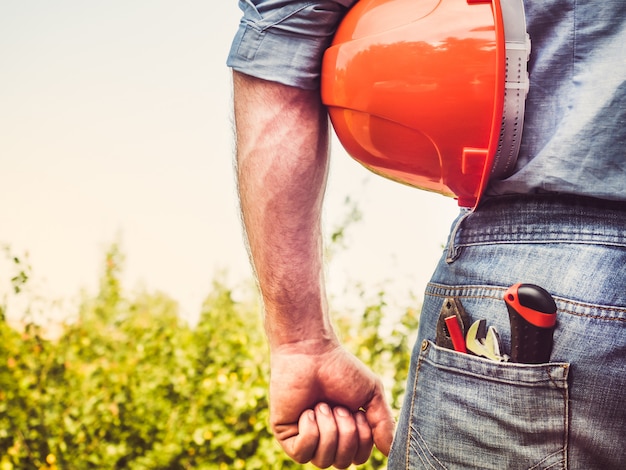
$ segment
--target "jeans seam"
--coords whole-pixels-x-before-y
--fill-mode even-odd
[[[405,466],[408,470],[410,463],[410,458],[411,452],[410,447],[411,437],[410,435],[412,431],[419,437],[421,438],[421,436],[415,427],[409,422],[409,425],[407,431],[407,443],[405,457]],[[415,376],[413,383],[413,390],[417,390],[417,383],[421,367],[425,358],[424,353],[429,346],[428,343],[424,342],[422,348],[416,367]],[[425,441],[421,439],[422,443],[425,449],[417,441],[417,444],[425,455],[427,452],[436,461],[437,461],[442,469],[446,469],[446,468],[429,449]],[[411,397],[411,402],[409,412],[409,417],[413,416],[416,395],[414,392]],[[427,462],[431,468],[436,468],[429,462]],[[422,457],[418,455],[420,459],[424,464]]]
[[[554,456],[559,454],[563,452],[564,449],[559,449],[558,451],[552,452],[554,453],[548,455],[527,470],[533,470],[538,468],[542,468],[544,470],[548,470],[556,465],[562,464],[565,460],[566,459],[561,459],[551,464],[547,467],[540,467],[542,463]]]
[[[563,399],[563,439],[562,448],[548,455],[532,467],[528,468],[531,470],[539,468],[542,463],[554,456],[560,454],[564,455],[561,459],[544,468],[544,470],[548,470],[560,464],[565,464],[562,468],[567,469],[567,458],[569,427],[569,389],[567,381],[565,381],[565,387],[560,386],[560,380],[556,381],[552,380],[552,375],[547,372],[555,389],[562,391],[561,395]],[[562,368],[567,368],[567,365],[563,365]]]
[[[563,444],[563,456],[564,468],[567,469],[568,467],[569,426],[570,422],[569,411],[569,390],[568,381],[566,381],[566,386],[563,390],[564,409],[563,422],[564,429]]]
[[[421,435],[417,429],[413,428],[413,431],[420,440],[416,443],[420,448],[423,454],[428,454],[439,464],[440,468],[444,470],[448,468],[430,451],[426,442]],[[421,455],[418,455],[424,466],[428,465],[430,468],[437,469],[430,461],[424,461]],[[408,467],[408,458],[407,460],[407,469]]]
[[[411,424],[409,421],[409,425],[407,428],[407,443],[405,451],[405,467],[409,469],[410,445]],[[415,377],[412,386],[412,390],[416,390],[417,386],[417,382],[419,374],[423,359],[423,355],[420,354],[417,365],[416,364]],[[409,412],[409,417],[413,416],[414,407],[415,403],[415,393],[412,393],[411,400]]]
[[[615,312],[626,312],[626,308],[615,307],[598,305],[574,301],[574,300],[565,299],[561,297],[555,296],[555,301],[571,307],[589,307],[599,311],[608,312],[614,311]],[[598,320],[611,321],[626,322],[626,317],[623,318],[619,317],[609,317],[576,312],[569,308],[565,307],[562,307],[557,310],[565,314],[585,318]]]
[[[480,285],[465,285],[451,286],[429,282],[426,289],[426,295],[438,298],[445,298],[450,296],[454,296],[463,299],[486,299],[501,300],[503,295],[506,291],[507,287]],[[555,295],[554,298],[557,304],[559,313],[585,318],[606,321],[626,322],[626,317],[599,315],[577,312],[574,308],[591,308],[603,312],[626,313],[626,307],[618,307],[601,305],[576,301]],[[479,294],[460,294],[461,291],[472,291],[470,290],[493,291],[491,295],[483,293]]]
[[[501,300],[508,287],[480,285],[472,286],[474,285],[450,286],[429,282],[426,291],[427,295],[438,298],[455,297],[469,299],[486,299]],[[500,294],[496,295],[474,294],[459,294],[458,291],[469,290],[477,290],[475,289],[498,291]],[[434,292],[428,289],[431,287],[440,290],[446,290],[442,293]],[[450,291],[456,291],[453,293]]]
[[[599,246],[607,246],[621,248],[625,248],[626,244],[617,241],[601,239],[599,240],[593,240],[569,238],[539,238],[535,237],[527,239],[518,237],[519,238],[509,238],[501,240],[489,238],[484,240],[476,241],[467,240],[461,243],[456,243],[455,248],[455,253],[464,248],[494,245],[518,245],[527,244],[531,245],[552,244],[592,245]],[[458,258],[457,255],[452,261]]]

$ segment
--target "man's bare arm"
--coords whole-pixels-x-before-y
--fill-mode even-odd
[[[342,468],[367,461],[374,441],[384,453],[388,452],[393,434],[394,423],[379,379],[360,362],[341,347],[330,324],[324,284],[321,227],[321,210],[328,168],[328,120],[317,91],[303,90],[234,73],[235,120],[237,131],[237,171],[241,208],[252,260],[264,302],[266,330],[270,346],[271,366],[270,401],[270,424],[275,435],[289,456],[300,462],[311,461],[322,469],[332,465]]]
[[[299,89],[257,79],[235,72],[234,77],[237,138],[237,171],[241,208],[253,263],[261,290],[268,321],[266,327],[271,346],[311,339],[330,339],[332,335],[328,320],[323,279],[321,236],[321,208],[328,167],[328,127],[326,113],[319,100],[319,92]]]

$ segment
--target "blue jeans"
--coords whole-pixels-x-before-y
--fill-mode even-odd
[[[404,405],[389,460],[389,469],[421,468],[438,469],[597,469],[626,468],[626,344],[626,204],[564,196],[498,197],[484,202],[475,213],[463,213],[455,223],[447,249],[427,288],[416,345],[414,349]],[[460,300],[472,321],[483,318],[498,329],[506,352],[510,347],[509,319],[502,295],[509,286],[519,282],[538,284],[549,291],[555,299],[558,309],[552,356],[549,363],[533,365],[495,362],[435,346],[436,324],[444,298],[451,296]]]

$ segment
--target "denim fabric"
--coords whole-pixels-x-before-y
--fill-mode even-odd
[[[491,181],[487,194],[498,195],[515,193],[560,192],[617,200],[626,200],[626,56],[623,48],[626,43],[626,2],[622,0],[609,0],[600,2],[593,0],[536,0],[524,2],[528,29],[532,44],[529,65],[530,89],[527,97],[521,146],[516,166],[512,175],[501,181]]]
[[[612,469],[625,468],[626,450],[621,438],[626,434],[626,220],[626,204],[584,198],[547,196],[505,197],[486,202],[473,213],[463,213],[454,225],[452,239],[427,288],[416,345],[414,349],[406,397],[389,461],[389,469],[421,468],[456,469]],[[505,290],[516,282],[533,283],[546,288],[555,298],[558,309],[553,352],[549,363],[536,365],[501,363],[440,348],[434,344],[437,321],[444,297],[458,297],[473,321],[482,318],[499,331],[505,352],[510,350],[509,320],[503,297]]]
[[[282,0],[239,0],[239,5],[244,14],[241,20],[239,29],[233,41],[227,63],[232,69],[260,78],[306,89],[318,89],[319,85],[322,56],[325,50],[329,46],[337,26],[347,10],[357,0],[298,0],[294,1]]]

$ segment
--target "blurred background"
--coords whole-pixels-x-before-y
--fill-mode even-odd
[[[0,1],[0,470],[31,468],[210,469],[312,468],[291,463],[268,431],[268,362],[258,305],[239,221],[233,166],[234,155],[230,72],[224,63],[240,14],[235,0],[175,2],[156,0],[89,2],[74,0]],[[421,294],[440,255],[451,222],[458,210],[455,201],[383,180],[358,165],[334,142],[324,221],[328,252],[327,277],[335,323],[345,345],[383,379],[391,406],[396,413],[402,401],[410,351],[419,316]],[[383,469],[387,459],[376,451],[363,470]]]
[[[0,1],[0,245],[9,245],[12,252],[28,258],[36,293],[52,302],[46,314],[60,320],[74,311],[79,293],[96,291],[104,255],[111,243],[118,244],[126,259],[121,281],[129,288],[164,291],[179,304],[180,315],[193,324],[217,274],[232,286],[250,285],[251,273],[242,240],[233,175],[233,141],[230,73],[224,62],[240,16],[236,0],[174,2],[158,0],[95,2],[33,0],[25,2]],[[373,175],[349,158],[335,142],[325,215],[328,234],[347,219],[357,220],[346,233],[344,248],[333,257],[328,269],[330,292],[338,309],[360,301],[344,294],[347,280],[374,294],[383,282],[389,297],[404,305],[419,297],[441,252],[450,222],[458,210],[453,200],[405,187]],[[0,273],[7,268],[6,261],[0,261]]]

